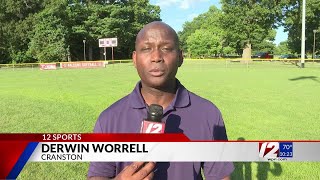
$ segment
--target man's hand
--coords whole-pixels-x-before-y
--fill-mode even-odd
[[[117,180],[150,180],[153,178],[154,174],[153,170],[155,166],[155,163],[153,162],[147,162],[149,163],[141,162],[135,162],[130,165],[125,167],[114,179]]]

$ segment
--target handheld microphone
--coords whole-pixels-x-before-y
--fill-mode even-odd
[[[143,120],[141,126],[141,133],[164,133],[165,127],[165,125],[161,120],[163,116],[163,110],[162,106],[155,104],[151,104],[149,107],[149,109],[147,119]]]

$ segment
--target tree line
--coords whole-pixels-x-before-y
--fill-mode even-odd
[[[160,7],[149,3],[149,0],[33,0],[0,0],[0,63],[18,63],[63,61],[92,60],[103,59],[103,50],[98,45],[98,38],[117,37],[119,43],[115,50],[115,59],[130,58],[134,47],[135,35],[145,24],[160,19]],[[208,57],[226,55],[241,55],[248,58],[253,53],[260,51],[270,51],[276,54],[287,53],[300,53],[302,0],[257,0],[253,1],[243,0],[221,0],[221,10],[212,5],[208,11],[195,18],[190,22],[185,22],[182,31],[178,32],[181,43],[181,47],[188,57]],[[313,49],[313,36],[316,35],[316,52],[320,47],[320,0],[307,0],[306,11],[306,52],[310,53]],[[276,34],[275,29],[282,25],[288,33],[288,40],[280,43],[277,47],[273,42]],[[111,60],[111,50],[107,48],[107,58]],[[86,45],[86,57],[84,57],[84,45]],[[315,35],[312,30],[319,30]]]
[[[103,59],[103,53],[102,49],[98,47],[98,38],[118,37],[118,47],[115,48],[115,58],[130,58],[134,46],[135,36],[140,29],[146,24],[152,21],[160,20],[160,10],[159,6],[151,5],[148,0],[137,0],[133,1],[129,0],[63,0],[1,0],[0,11],[0,63],[16,63],[39,62],[68,61],[68,58],[74,61],[87,59],[90,60]],[[84,57],[84,39],[85,41],[87,57]],[[111,59],[111,49],[107,53],[109,59]]]
[[[252,53],[261,52],[269,52],[277,54],[294,53],[299,54],[301,49],[301,34],[302,0],[257,0],[253,1],[243,0],[221,0],[221,10],[212,5],[208,12],[203,13],[189,22],[184,23],[183,29],[179,34],[182,48],[187,56],[196,58],[226,55],[241,55],[246,58],[250,58]],[[306,7],[306,52],[312,54],[314,35],[316,36],[316,51],[320,49],[320,0],[307,0]],[[288,32],[288,39],[277,46],[273,43],[276,35],[276,30],[279,26],[283,26],[285,31]],[[312,30],[318,31],[315,35]]]

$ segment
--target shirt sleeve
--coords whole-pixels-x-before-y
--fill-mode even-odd
[[[114,162],[91,162],[89,166],[88,175],[88,177],[105,177],[112,178],[116,176],[116,163]],[[101,114],[96,123],[94,129],[94,133],[106,133],[103,129],[105,128],[101,127],[101,123],[100,122],[103,116],[102,114]]]
[[[205,162],[203,166],[204,172],[204,173],[206,180],[220,180],[227,176],[230,176],[234,169],[233,163],[231,162]]]
[[[227,176],[230,176],[231,174],[234,170],[234,166],[232,162],[204,162],[203,165],[204,174],[206,178],[206,180],[220,180]],[[228,140],[226,131],[222,116],[219,110],[217,110],[218,112],[212,117],[215,117],[215,121],[213,125],[213,135],[212,139],[215,140]]]
[[[91,162],[89,166],[88,175],[88,177],[106,177],[111,178],[115,177],[116,171],[115,172],[116,166],[115,168],[115,163],[109,162]]]

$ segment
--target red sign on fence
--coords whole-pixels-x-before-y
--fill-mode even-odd
[[[48,63],[44,64],[40,64],[40,70],[56,70],[57,68],[56,63]]]
[[[66,68],[64,69],[71,68],[71,69],[78,68],[95,68],[104,67],[104,62],[62,62],[64,63],[60,63],[60,68]]]

